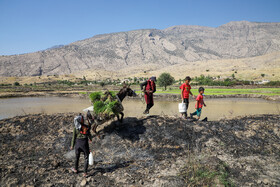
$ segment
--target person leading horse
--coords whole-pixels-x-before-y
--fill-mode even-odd
[[[149,114],[149,110],[153,107],[154,103],[153,98],[153,93],[156,92],[156,86],[155,81],[156,83],[156,78],[157,77],[153,76],[151,78],[144,82],[140,84],[141,89],[144,93],[145,95],[146,105],[147,103],[146,110],[142,113],[145,114]]]

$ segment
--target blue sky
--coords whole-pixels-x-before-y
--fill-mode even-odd
[[[26,53],[45,49],[60,44],[66,44],[91,37],[98,34],[108,33],[151,28],[162,29],[176,25],[199,25],[203,26],[216,27],[231,21],[239,21],[244,20],[262,22],[280,22],[280,0],[0,0],[0,55],[6,55]]]

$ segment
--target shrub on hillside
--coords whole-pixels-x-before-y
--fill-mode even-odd
[[[280,86],[280,81],[271,81],[265,84],[267,86]]]
[[[20,86],[20,83],[19,82],[15,82],[14,85],[15,86]]]

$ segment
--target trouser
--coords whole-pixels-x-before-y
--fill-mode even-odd
[[[76,139],[75,152],[76,156],[75,163],[75,170],[79,170],[78,169],[80,154],[82,151],[84,154],[84,173],[87,173],[88,166],[89,160],[89,151],[90,153],[89,148],[88,139],[86,138],[82,138],[84,139]]]
[[[146,109],[146,111],[148,111],[153,107],[154,103],[153,98],[153,94],[149,94],[145,93],[145,99],[147,104]]]
[[[149,103],[148,105],[147,103],[146,110],[149,111],[150,109],[151,108],[152,108],[154,104],[153,103]]]
[[[201,115],[202,108],[197,108],[199,109],[196,109],[196,111],[190,115],[197,115],[199,118]]]
[[[183,101],[186,105],[186,111],[187,109],[188,111],[189,102],[189,98],[184,98]],[[187,111],[185,113],[181,113],[187,117]]]

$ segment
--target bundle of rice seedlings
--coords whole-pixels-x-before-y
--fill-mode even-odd
[[[90,94],[89,97],[92,103],[94,104],[95,102],[100,100],[101,98],[102,93],[100,92],[94,92]]]
[[[114,98],[116,97],[116,93],[113,91],[109,91],[111,96]]]
[[[111,102],[112,101],[116,99],[116,95],[115,92],[111,91],[105,91],[101,96],[101,100],[104,101],[108,100],[108,98]]]
[[[90,98],[93,104],[94,112],[94,114],[104,118],[108,119],[118,114],[123,111],[123,108],[121,104],[117,99],[115,93],[111,91],[107,91],[104,93],[98,92],[94,92],[89,95]]]
[[[99,114],[103,113],[106,109],[106,104],[105,106],[104,102],[100,101],[96,101],[93,105],[94,110],[95,114],[99,115]]]
[[[107,111],[109,113],[119,114],[122,110],[121,109],[121,104],[116,100],[111,102],[110,102],[106,105],[106,109],[105,112]]]

